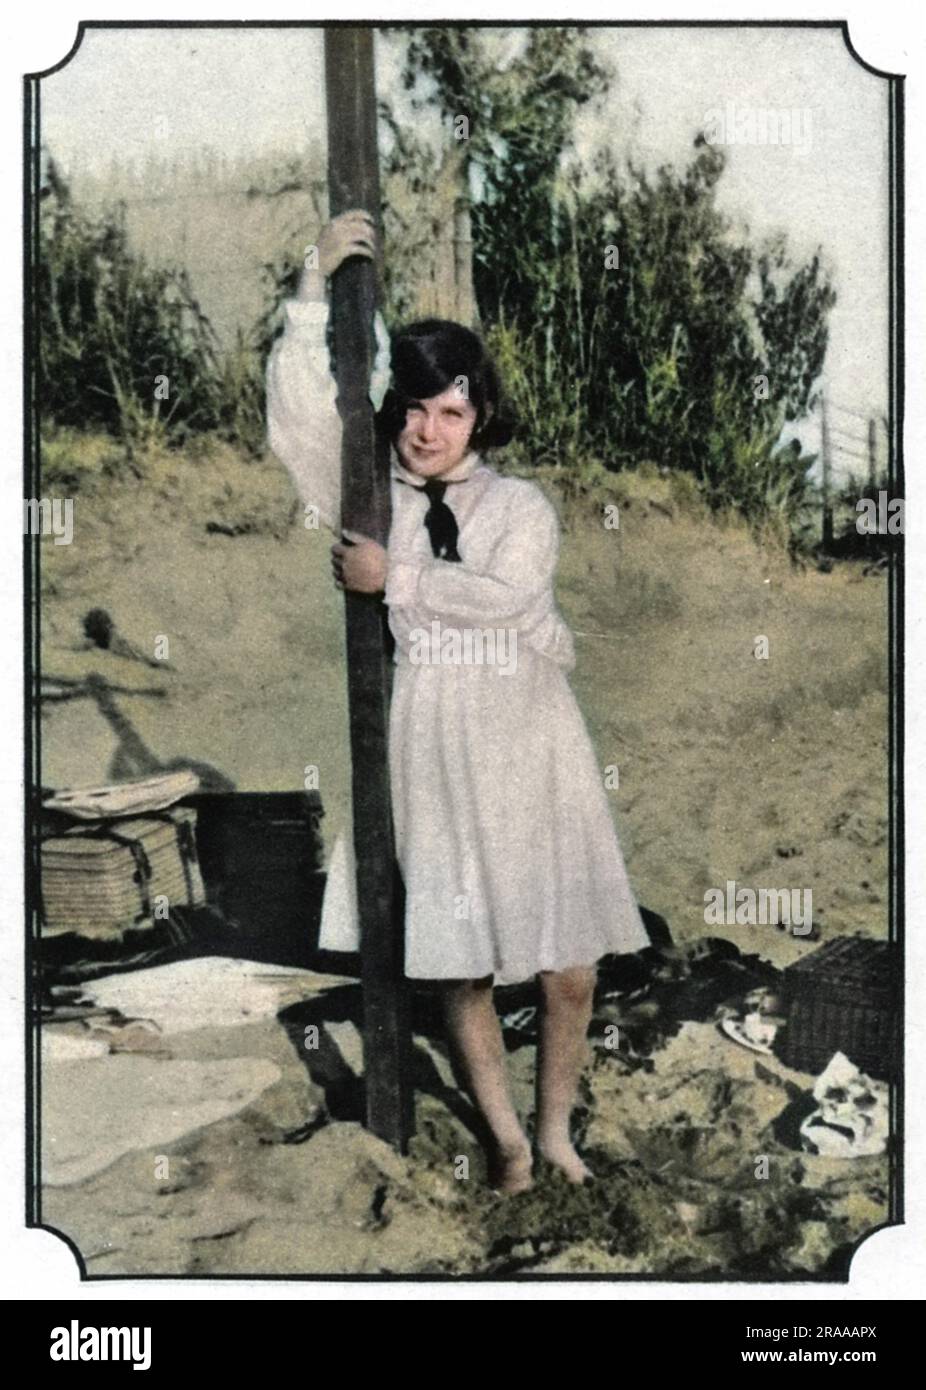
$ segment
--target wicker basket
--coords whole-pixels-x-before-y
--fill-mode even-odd
[[[787,1020],[775,1049],[782,1061],[800,1071],[819,1074],[836,1052],[843,1052],[863,1073],[885,1081],[898,1075],[902,1055],[899,1004],[900,955],[896,944],[859,937],[834,939],[785,970],[781,997]]]
[[[193,810],[175,806],[167,810],[133,818],[74,825],[60,833],[47,834],[41,845],[43,922],[43,935],[50,936],[72,932],[89,937],[108,938],[119,935],[128,928],[152,922],[156,900],[161,894],[174,906],[197,906],[206,901],[194,836],[196,818]]]

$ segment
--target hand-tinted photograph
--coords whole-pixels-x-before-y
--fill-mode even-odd
[[[844,23],[439,24],[85,23],[58,66],[25,77],[26,363],[27,874],[29,1219],[69,1243],[83,1278],[549,1279],[845,1285],[858,1247],[902,1218],[903,78],[866,62]]]

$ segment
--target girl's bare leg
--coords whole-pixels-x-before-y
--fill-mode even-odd
[[[484,980],[461,982],[448,987],[444,993],[444,1007],[449,1037],[459,1057],[471,1095],[490,1129],[495,1145],[492,1185],[508,1195],[531,1187],[532,1156],[530,1143],[523,1130],[509,1092],[503,1037],[492,994],[492,976]]]
[[[537,1072],[537,1148],[544,1157],[563,1171],[570,1180],[579,1183],[591,1175],[572,1144],[570,1133],[570,1118],[581,1073],[588,1057],[587,1030],[591,1018],[596,972],[595,967],[574,967],[561,971],[540,973],[542,1003]]]

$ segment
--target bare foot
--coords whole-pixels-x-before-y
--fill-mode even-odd
[[[530,1189],[533,1183],[531,1150],[529,1145],[512,1150],[498,1150],[490,1170],[490,1187],[501,1195],[513,1195]]]
[[[538,1150],[545,1160],[563,1172],[570,1182],[580,1184],[593,1181],[593,1174],[585,1164],[572,1144],[567,1141],[562,1141],[555,1144],[538,1146]]]

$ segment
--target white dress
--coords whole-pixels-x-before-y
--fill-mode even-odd
[[[450,475],[444,499],[458,520],[460,564],[434,558],[423,518],[429,504],[418,479],[394,459],[385,600],[396,645],[396,668],[390,715],[389,748],[396,849],[406,888],[405,974],[418,979],[474,979],[492,975],[502,984],[526,980],[538,972],[594,963],[605,953],[637,952],[649,943],[626,873],[599,767],[566,674],[575,662],[571,633],[556,609],[553,590],[560,526],[553,507],[533,482],[500,476],[471,452]],[[269,445],[290,471],[304,505],[315,504],[327,525],[338,525],[341,430],[325,345],[326,306],[289,300],[284,333],[274,346],[267,370]],[[321,945],[343,949],[357,945],[350,836],[339,845],[330,867]]]

